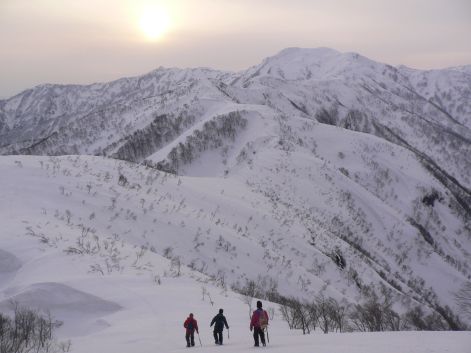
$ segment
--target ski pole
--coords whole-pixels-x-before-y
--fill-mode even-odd
[[[230,338],[230,332],[228,327],[227,331],[228,329],[228,341]]]
[[[269,339],[268,328],[266,328],[267,338],[267,342],[270,343]]]
[[[197,332],[199,341],[200,343],[201,348],[202,346],[202,345],[200,337],[199,332]]]

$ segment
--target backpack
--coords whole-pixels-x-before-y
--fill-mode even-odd
[[[218,314],[215,318],[215,329],[220,330],[222,330],[224,326],[225,318],[222,314]]]
[[[268,318],[266,312],[263,310],[261,310],[261,311],[258,318],[259,327],[262,329],[265,329],[268,325]]]

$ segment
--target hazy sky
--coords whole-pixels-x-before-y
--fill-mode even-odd
[[[471,0],[0,0],[0,98],[4,98],[41,83],[89,83],[145,73],[160,66],[183,67],[205,66],[220,69],[239,70],[258,63],[265,57],[273,55],[285,47],[329,47],[342,51],[355,51],[376,60],[395,65],[402,64],[418,68],[435,68],[471,64]]]

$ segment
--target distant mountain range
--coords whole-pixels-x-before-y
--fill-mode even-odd
[[[274,284],[282,294],[308,298],[319,291],[354,302],[365,296],[387,292],[398,306],[407,307],[418,304],[435,311],[447,306],[459,313],[454,294],[471,280],[471,66],[425,71],[383,64],[354,53],[342,53],[326,48],[309,49],[289,48],[242,72],[225,72],[202,68],[191,69],[161,68],[141,76],[88,85],[40,85],[0,102],[0,155],[81,156],[75,167],[67,166],[74,173],[86,163],[91,174],[95,163],[107,165],[101,173],[124,177],[119,183],[125,185],[149,168],[179,176],[188,189],[169,188],[167,197],[184,200],[179,208],[153,211],[169,232],[185,238],[157,236],[148,240],[162,256],[169,248],[189,267],[240,288],[250,279]],[[114,168],[111,162],[83,155],[110,157],[147,166],[135,168],[126,163]],[[142,220],[142,228],[149,230],[156,225]],[[143,204],[152,202],[150,196],[142,194]],[[214,186],[213,194],[205,196],[209,184]],[[165,221],[168,212],[173,213],[171,225]],[[212,253],[221,251],[228,256],[216,257]],[[188,202],[194,213],[183,211]],[[144,192],[128,188],[123,193]]]

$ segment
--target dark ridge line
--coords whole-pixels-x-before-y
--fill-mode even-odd
[[[465,198],[471,200],[471,191],[459,183],[457,179],[450,175],[442,169],[429,157],[412,146],[406,141],[396,134],[389,128],[373,121],[371,122],[382,138],[399,145],[408,149],[419,157],[419,162],[441,183],[449,190],[469,217],[471,217],[471,201],[463,200],[462,195],[454,189],[458,188],[460,192],[465,193]]]
[[[284,96],[291,104],[294,108],[303,113],[304,113],[304,114],[309,116],[309,114],[306,109],[305,107],[300,107],[294,102],[290,99],[285,96]]]
[[[57,137],[58,133],[59,132],[55,131],[49,135],[30,145],[31,146],[24,147],[14,152],[17,152],[17,154],[23,154],[23,153],[31,155],[31,150],[37,147],[42,144],[47,142],[50,138],[54,138]]]

